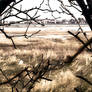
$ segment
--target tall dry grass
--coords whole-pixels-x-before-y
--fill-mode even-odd
[[[2,68],[4,72],[7,76],[7,77],[11,78],[13,76],[25,67],[34,65],[38,63],[41,59],[41,55],[43,54],[44,60],[49,59],[50,59],[51,62],[56,62],[60,61],[61,62],[69,55],[73,55],[78,49],[81,45],[80,43],[73,39],[62,40],[60,39],[48,39],[32,38],[25,40],[27,39],[21,38],[23,39],[15,38],[14,40],[16,44],[17,48],[18,49],[14,49],[12,46],[12,43],[7,39],[3,38],[0,43],[0,68]],[[74,89],[75,87],[82,86],[83,90],[82,92],[92,92],[92,87],[83,81],[75,77],[77,76],[74,75],[78,74],[86,77],[90,80],[92,81],[92,58],[91,53],[84,51],[83,53],[76,58],[74,63],[72,63],[69,67],[65,66],[64,68],[52,71],[48,73],[47,77],[51,78],[53,80],[50,82],[45,80],[41,80],[39,84],[38,82],[32,90],[32,92],[75,92]],[[10,91],[10,87],[2,86],[4,87],[0,87],[1,92],[7,92],[8,89]],[[0,73],[0,81],[4,80],[5,78]],[[21,63],[20,65],[20,61],[23,61],[22,65]]]

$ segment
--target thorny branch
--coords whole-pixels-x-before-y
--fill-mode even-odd
[[[37,16],[38,10],[40,10],[42,3],[43,5],[44,0],[43,1],[40,5],[41,6],[37,8],[37,7],[26,10],[21,10],[15,7],[15,5],[16,5],[22,2],[24,0],[18,0],[20,1],[15,1],[17,2],[10,4],[12,5],[8,5],[8,7],[3,13],[2,11],[0,22],[0,26],[3,27],[3,30],[1,27],[0,30],[6,37],[7,38],[11,40],[13,44],[14,48],[16,48],[16,46],[13,40],[13,37],[18,37],[25,36],[23,37],[27,38],[33,35],[34,34],[38,33],[40,31],[38,31],[35,33],[34,33],[29,36],[27,36],[27,32],[29,27],[32,22],[33,21],[38,24],[43,26],[45,25],[37,21],[37,18],[40,16]],[[15,35],[11,36],[7,35],[8,34],[4,31],[4,26],[18,23],[25,22],[25,21],[29,22],[29,24],[25,33],[26,34],[20,35],[15,36],[17,35]],[[7,19],[12,18],[10,17],[15,17],[21,20],[19,20],[19,21],[11,23],[12,22],[9,23],[1,22],[4,21]],[[28,13],[31,11],[34,11],[32,10],[37,10],[35,14],[33,14],[35,15],[31,17]],[[19,16],[21,14],[27,15],[25,16],[28,18],[24,18]],[[13,14],[12,11],[14,11],[14,10],[18,13]]]
[[[74,7],[77,11],[81,12],[84,15],[90,27],[92,26],[90,24],[92,22],[90,19],[91,22],[89,22],[90,16],[85,14],[85,12],[87,12],[87,8],[84,2],[81,2],[79,0],[76,0],[77,1],[77,4],[71,0],[70,0],[71,2],[70,2],[70,6],[68,6],[63,3],[63,0],[57,0],[58,2],[60,2],[60,7],[59,7],[61,11],[58,11],[58,10],[54,10],[51,8],[51,6],[50,6],[50,0],[47,0],[48,1],[48,4],[47,5],[49,7],[49,9],[41,9],[41,6],[43,5],[44,2],[44,0],[42,0],[42,1],[39,7],[32,8],[27,10],[21,10],[15,7],[15,5],[19,4],[20,2],[22,2],[23,0],[19,0],[19,1],[17,1],[16,3],[13,3],[9,5],[8,8],[2,13],[2,18],[0,19],[0,22],[2,22],[2,24],[0,24],[1,27],[3,26],[3,29],[2,28],[0,28],[0,30],[6,36],[6,38],[10,39],[12,41],[14,48],[16,48],[16,46],[13,40],[13,37],[20,37],[22,36],[26,38],[28,38],[34,35],[34,34],[36,34],[42,30],[40,30],[30,35],[31,36],[27,35],[28,29],[30,25],[32,23],[32,21],[36,22],[36,23],[41,25],[44,26],[44,24],[40,23],[37,21],[37,18],[39,18],[39,16],[37,15],[39,11],[47,11],[47,12],[51,12],[51,14],[55,18],[54,14],[52,13],[56,12],[60,14],[63,13],[72,16],[76,20],[77,23],[78,24],[79,28],[78,28],[78,31],[81,30],[81,32],[83,33],[84,36],[87,41],[87,42],[85,42],[78,36],[80,32],[77,33],[77,34],[74,34],[72,32],[68,31],[71,35],[73,35],[77,40],[79,40],[79,42],[81,42],[84,45],[79,48],[79,50],[74,55],[66,58],[66,60],[64,60],[64,62],[61,63],[61,64],[57,64],[52,67],[52,64],[49,63],[49,60],[45,63],[42,60],[41,63],[38,64],[37,66],[35,66],[34,68],[31,68],[30,66],[25,68],[25,69],[22,70],[22,71],[15,75],[14,77],[11,78],[11,79],[7,78],[2,69],[1,69],[0,70],[3,75],[5,77],[6,81],[0,83],[0,85],[5,85],[5,84],[9,84],[11,87],[12,88],[12,92],[14,92],[15,89],[17,92],[22,92],[25,89],[27,90],[27,92],[30,92],[30,90],[33,88],[36,82],[38,82],[39,79],[44,79],[49,81],[52,81],[50,79],[44,77],[45,74],[50,70],[55,68],[56,66],[60,65],[61,67],[64,67],[65,65],[70,64],[74,61],[75,58],[81,53],[81,54],[84,49],[87,48],[87,50],[92,51],[91,45],[90,48],[88,48],[88,45],[92,44],[92,38],[89,39],[87,38],[87,35],[85,35],[85,33],[82,28],[79,22],[72,12],[70,12],[70,10],[68,9],[69,7]],[[26,22],[27,21],[29,22],[27,29],[26,29],[25,34],[22,35],[14,35],[14,36],[9,36],[9,35],[7,35],[7,33],[5,32],[4,27],[5,25],[11,25],[12,24],[20,23],[25,21]],[[5,20],[12,17],[16,17],[16,18],[20,19],[19,21],[13,23],[4,23]],[[79,77],[81,79],[92,85],[92,83],[85,78],[80,76],[76,76]],[[29,14],[29,12],[35,10],[37,11],[35,12],[34,16],[31,16]],[[17,87],[18,83],[20,82],[22,86],[22,88],[21,91],[19,90],[19,88]],[[21,14],[23,14],[27,16],[27,18],[24,18],[19,16]],[[12,10],[14,10],[18,12],[16,14],[12,14]],[[78,8],[78,4],[80,6],[81,10]],[[84,7],[85,10],[83,10],[83,7]],[[89,19],[87,19],[87,15]],[[83,3],[84,3],[84,6],[83,6]],[[25,81],[27,79],[28,81]],[[82,6],[81,3],[82,3]]]
[[[73,32],[68,31],[68,33],[75,37],[77,40],[83,44],[84,45],[80,47],[76,53],[72,56],[68,56],[64,62],[64,63],[61,64],[64,66],[67,64],[72,64],[70,63],[74,62],[74,60],[78,55],[82,53],[85,48],[87,48],[87,50],[92,52],[92,47],[91,46],[92,42],[92,38],[88,39],[86,32],[84,32],[79,22],[72,12],[67,8],[72,7],[74,8],[78,11],[82,13],[87,21],[87,22],[89,25],[90,29],[92,29],[92,11],[91,13],[92,7],[91,8],[92,4],[91,0],[88,1],[88,0],[87,1],[87,6],[84,1],[84,0],[79,1],[81,0],[69,0],[70,2],[70,6],[67,6],[64,2],[63,4],[63,0],[56,0],[59,1],[61,5],[60,4],[60,8],[62,12],[63,13],[64,13],[73,17],[76,21],[78,25],[79,26],[78,31],[81,30],[81,32],[82,32],[84,36],[87,41],[85,42],[78,36],[80,33],[79,31],[77,34],[71,33]],[[91,85],[92,85],[92,83],[85,78],[78,76],[76,77],[78,77],[83,80],[84,80]],[[78,7],[79,5],[80,9]],[[90,48],[87,47],[90,46]],[[88,10],[87,8],[88,6]]]
[[[72,11],[70,11],[70,8],[75,8],[78,12],[81,12],[81,14],[83,14],[83,10],[80,10],[78,3],[75,2],[73,2],[74,0],[69,0],[69,1],[72,1],[70,2],[70,5],[68,5],[66,3],[65,4],[63,0],[57,0],[60,3],[60,7],[59,8],[60,8],[60,10],[57,10],[60,15],[62,13],[71,16],[76,22],[78,25],[79,27],[76,34],[73,34],[72,32],[68,31],[70,34],[73,35],[77,40],[79,40],[79,42],[81,42],[84,45],[86,43],[81,38],[78,37],[79,34],[82,33],[86,40],[86,41],[89,41],[88,37],[87,36],[86,32],[84,32],[84,30],[82,29],[80,22],[78,20],[75,15],[72,13]],[[48,6],[50,10],[52,11],[52,9],[50,5],[50,0],[48,0]],[[88,51],[92,51],[91,49],[92,49],[91,44],[89,44],[90,48],[87,47],[87,49]],[[52,12],[52,16],[55,18],[53,14],[53,12]],[[60,10],[62,10],[60,11]],[[75,36],[74,35],[75,35]]]
[[[38,34],[36,33],[41,32],[39,30],[36,32],[30,35],[31,36],[27,35],[27,33],[28,29],[31,23],[34,22],[37,24],[42,25],[40,26],[44,26],[45,25],[37,20],[40,16],[39,14],[38,16],[38,12],[40,11],[44,11],[51,12],[51,14],[54,12],[63,13],[58,11],[59,10],[52,10],[49,5],[49,2],[48,5],[50,9],[43,9],[41,8],[44,3],[45,0],[42,0],[42,1],[39,6],[40,7],[36,7],[25,10],[20,9],[16,8],[16,5],[20,4],[23,0],[19,0],[15,2],[10,4],[11,5],[8,5],[7,9],[3,11],[0,15],[1,16],[0,21],[0,26],[3,27],[3,32],[1,28],[0,29],[1,31],[6,37],[7,38],[11,40],[13,44],[14,48],[16,48],[16,46],[12,38],[13,37],[23,37],[27,38],[33,36],[33,34]],[[19,23],[23,23],[21,22],[28,22],[29,23],[27,28],[25,32],[25,34],[16,36],[17,35],[10,36],[9,37],[5,31],[4,26],[9,26],[13,24]],[[20,20],[17,20],[19,21],[6,23],[4,21],[10,18],[12,18],[15,17]],[[30,16],[29,12],[33,12],[31,11],[35,11],[35,14],[32,16]],[[23,14],[27,17],[25,18],[21,16],[18,15]],[[16,13],[13,13],[13,11],[16,11]]]
[[[34,87],[35,83],[39,81],[39,79],[44,79],[48,81],[50,81],[52,80],[44,77],[45,75],[48,71],[50,64],[49,65],[49,60],[45,61],[47,62],[42,61],[37,65],[34,67],[33,68],[29,66],[30,67],[27,67],[20,72],[10,79],[8,79],[2,70],[1,68],[0,70],[5,78],[6,78],[6,81],[0,83],[0,87],[2,85],[9,84],[10,84],[10,85],[12,88],[13,89],[12,92],[16,92],[13,90],[18,90],[18,92],[22,92],[25,88],[27,91],[27,92],[31,92],[29,91]],[[19,85],[23,88],[19,89],[17,85],[20,84],[18,83],[22,83]]]

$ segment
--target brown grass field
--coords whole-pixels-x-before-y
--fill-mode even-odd
[[[44,59],[44,60],[49,59],[50,59],[51,62],[58,62],[58,61],[62,62],[62,59],[67,59],[65,58],[69,55],[72,56],[78,49],[81,45],[81,43],[79,42],[74,38],[70,36],[69,35],[67,32],[62,32],[56,31],[52,30],[54,31],[42,32],[40,32],[39,35],[46,35],[50,34],[61,35],[67,35],[67,39],[66,40],[58,39],[53,38],[53,39],[34,38],[24,39],[26,38],[14,38],[14,42],[16,43],[17,49],[14,49],[10,40],[3,37],[0,38],[0,67],[4,72],[8,78],[10,78],[16,74],[24,68],[30,65],[34,65],[40,61],[41,60],[41,56],[43,53]],[[85,51],[81,53],[69,67],[65,66],[64,68],[55,70],[50,72],[48,76],[52,81],[41,80],[40,82],[36,83],[34,89],[33,87],[32,92],[77,92],[73,89],[76,87],[81,87],[81,92],[92,92],[92,86],[91,86],[84,81],[77,78],[75,75],[81,75],[85,77],[89,80],[92,81],[92,54],[88,52],[85,49]],[[5,85],[0,87],[0,92],[11,92],[11,88],[9,85]],[[0,72],[0,81],[6,80],[5,79]],[[20,60],[24,61],[23,62],[23,64],[19,64]],[[19,33],[13,32],[17,34]],[[8,31],[7,33],[9,33]]]

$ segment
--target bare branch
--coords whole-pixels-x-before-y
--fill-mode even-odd
[[[82,76],[77,75],[76,77],[77,77],[83,80],[89,84],[90,85],[92,85],[92,82],[91,82],[87,79]]]

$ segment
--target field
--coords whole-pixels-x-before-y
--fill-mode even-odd
[[[17,47],[17,49],[15,49],[13,48],[11,40],[5,38],[4,35],[1,34],[0,41],[0,67],[4,72],[8,78],[10,78],[26,67],[30,65],[30,66],[35,65],[41,60],[41,56],[43,55],[44,60],[50,59],[50,61],[54,63],[60,61],[58,62],[62,62],[62,60],[65,60],[68,55],[72,56],[78,49],[82,44],[70,35],[66,32],[68,31],[59,31],[58,29],[52,28],[54,29],[45,29],[44,31],[40,31],[39,33],[32,36],[31,38],[27,39],[23,37],[17,37],[13,38],[15,43]],[[47,76],[51,79],[53,80],[51,81],[41,80],[40,82],[36,83],[35,87],[32,90],[32,92],[77,92],[73,89],[79,86],[80,92],[92,92],[92,86],[89,85],[89,84],[82,80],[81,80],[75,76],[78,75],[79,75],[83,76],[89,80],[92,81],[92,54],[88,52],[85,50],[79,55],[71,65],[63,67],[64,68],[58,68],[57,70],[51,71],[49,72]],[[0,87],[0,92],[10,92],[10,88],[11,89],[9,85],[5,85]],[[6,30],[7,33],[12,35],[13,34],[22,34],[25,32],[23,31],[10,31]],[[5,79],[0,72],[0,81],[6,80]],[[36,31],[29,31],[28,34],[31,34],[35,32]],[[89,37],[91,36],[91,31],[90,33],[87,29],[88,32],[86,33],[90,36]],[[22,64],[21,62],[22,60]]]

